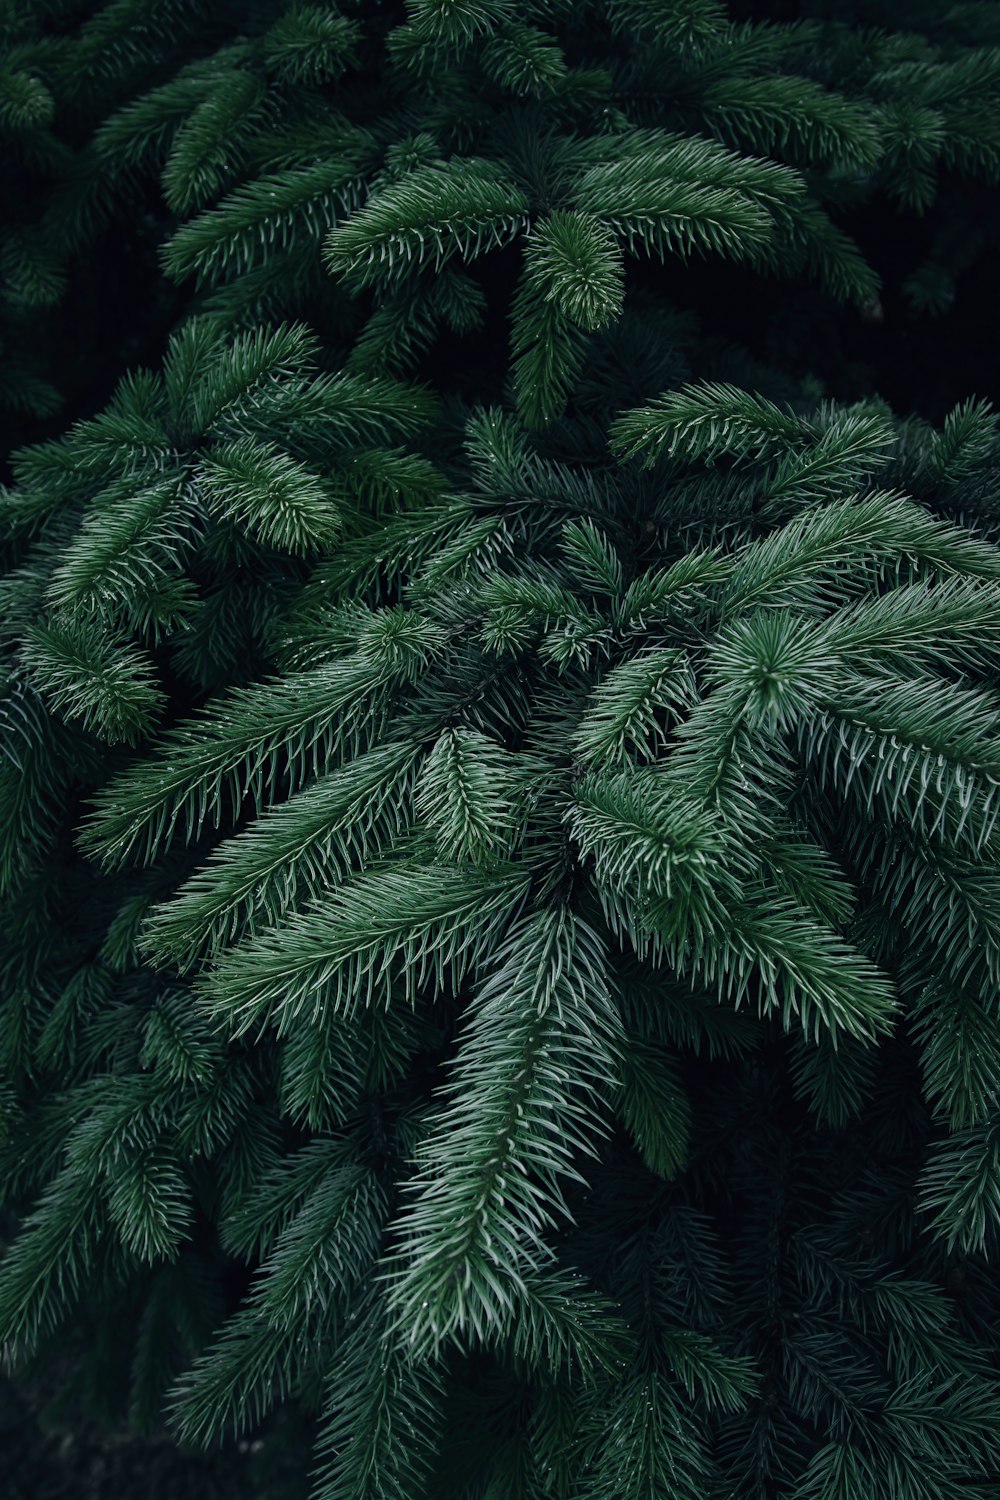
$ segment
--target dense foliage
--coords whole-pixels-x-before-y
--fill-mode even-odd
[[[947,369],[916,413],[883,399],[880,363],[850,357],[895,308],[944,327],[963,276],[990,276],[1000,155],[1000,30],[992,5],[911,8],[819,4],[801,19],[707,0],[413,0],[409,5],[10,0],[0,10],[0,129],[6,134],[1,389],[30,430],[1,495],[0,1032],[5,1255],[0,1265],[0,1337],[23,1379],[51,1369],[138,1426],[201,1443],[258,1431],[283,1410],[309,1435],[315,1500],[970,1500],[1000,1483],[999,1291],[990,1267],[1000,1243],[1000,714],[996,416]],[[884,285],[866,245],[872,224],[921,244]],[[108,319],[100,355],[73,318]]]

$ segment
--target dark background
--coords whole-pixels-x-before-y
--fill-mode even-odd
[[[696,311],[705,335],[742,345],[757,359],[794,375],[816,376],[828,395],[847,402],[878,393],[900,414],[913,412],[938,422],[954,404],[972,395],[1000,402],[996,349],[1000,301],[994,231],[1000,212],[995,190],[966,188],[946,191],[933,210],[920,216],[874,198],[838,219],[883,279],[880,306],[865,311],[837,306],[806,286],[797,290],[721,260],[663,267],[651,263],[629,269],[636,282]],[[276,1500],[296,1500],[307,1491],[309,1445],[284,1417],[263,1434],[259,1446],[235,1443],[207,1455],[179,1451],[165,1438],[145,1438],[53,1416],[47,1392],[0,1379],[0,1456],[4,1500]],[[60,433],[72,421],[100,410],[125,368],[158,363],[171,328],[192,302],[189,289],[172,287],[158,271],[158,249],[174,225],[152,185],[131,216],[126,234],[117,222],[73,269],[66,300],[44,319],[38,335],[58,364],[65,405],[52,419],[0,423],[0,446],[16,446]],[[887,3],[793,3],[789,0],[737,0],[730,12],[742,19],[840,18],[875,26],[935,25],[933,8]],[[904,295],[904,282],[933,252],[945,225],[965,227],[967,250],[951,307],[938,318],[919,312]],[[512,267],[501,256],[483,266],[482,280],[494,307],[505,307]],[[445,350],[421,373],[448,384],[450,351]],[[498,370],[507,366],[507,350],[499,346]]]

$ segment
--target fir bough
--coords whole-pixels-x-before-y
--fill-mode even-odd
[[[688,1497],[692,1500],[987,1500],[999,1474],[995,1258],[1000,1224],[997,985],[1000,968],[1000,557],[996,529],[997,421],[987,401],[964,401],[936,428],[872,398],[845,401],[711,341],[635,268],[652,259],[678,287],[697,256],[871,307],[878,279],[836,220],[876,197],[929,210],[939,173],[992,179],[997,54],[971,40],[818,24],[736,24],[714,0],[509,6],[500,0],[416,0],[407,8],[262,5],[250,17],[114,0],[53,47],[52,86],[94,123],[40,222],[94,232],[87,190],[114,215],[145,180],[160,183],[165,275],[200,287],[156,368],[125,373],[104,409],[17,453],[0,505],[4,542],[0,791],[2,1160],[10,1233],[0,1273],[0,1329],[11,1364],[38,1370],[52,1351],[143,1422],[200,1442],[250,1430],[293,1402],[315,1429],[315,1500]],[[455,346],[484,356],[451,371]]]

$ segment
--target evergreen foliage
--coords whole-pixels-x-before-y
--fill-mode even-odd
[[[904,32],[876,4],[791,23],[706,0],[415,0],[395,5],[8,2],[0,8],[0,124],[15,203],[2,240],[4,393],[46,421],[60,396],[57,363],[33,319],[65,320],[103,243],[135,218],[151,320],[148,368],[121,357],[115,388],[17,449],[0,503],[4,564],[0,588],[0,1159],[5,1198],[0,1333],[12,1369],[68,1371],[136,1425],[206,1445],[297,1411],[312,1439],[313,1500],[771,1500],[989,1500],[1000,1482],[1000,1104],[1000,571],[997,418],[987,399],[966,399],[935,424],[861,391],[847,399],[703,333],[715,275],[783,285],[839,317],[877,316],[880,280],[853,228],[875,213],[927,215],[941,242],[904,288],[917,308],[943,311],[993,231],[995,198],[971,241],[962,233],[1000,173],[1000,27],[982,5],[914,17]]]

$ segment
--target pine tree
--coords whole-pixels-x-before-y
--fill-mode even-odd
[[[98,7],[8,4],[0,128],[18,128],[35,195],[12,231],[71,263],[138,215],[153,331],[177,314],[161,356],[121,374],[108,399],[16,452],[0,505],[4,541],[0,793],[0,1163],[7,1207],[0,1318],[7,1363],[28,1377],[57,1362],[139,1427],[206,1445],[297,1412],[312,1440],[313,1500],[771,1500],[988,1500],[1000,1481],[996,1257],[1000,1240],[1000,752],[997,419],[987,399],[966,398],[936,422],[706,334],[715,275],[785,290],[820,317],[874,317],[882,294],[942,312],[990,238],[963,235],[1000,170],[1000,51],[992,9],[970,4],[895,31],[874,5],[824,20],[743,19],[714,0],[457,0],[238,7],[117,0]],[[923,214],[941,243],[885,292],[859,241],[869,215]],[[30,323],[11,314],[18,355],[31,352]]]

